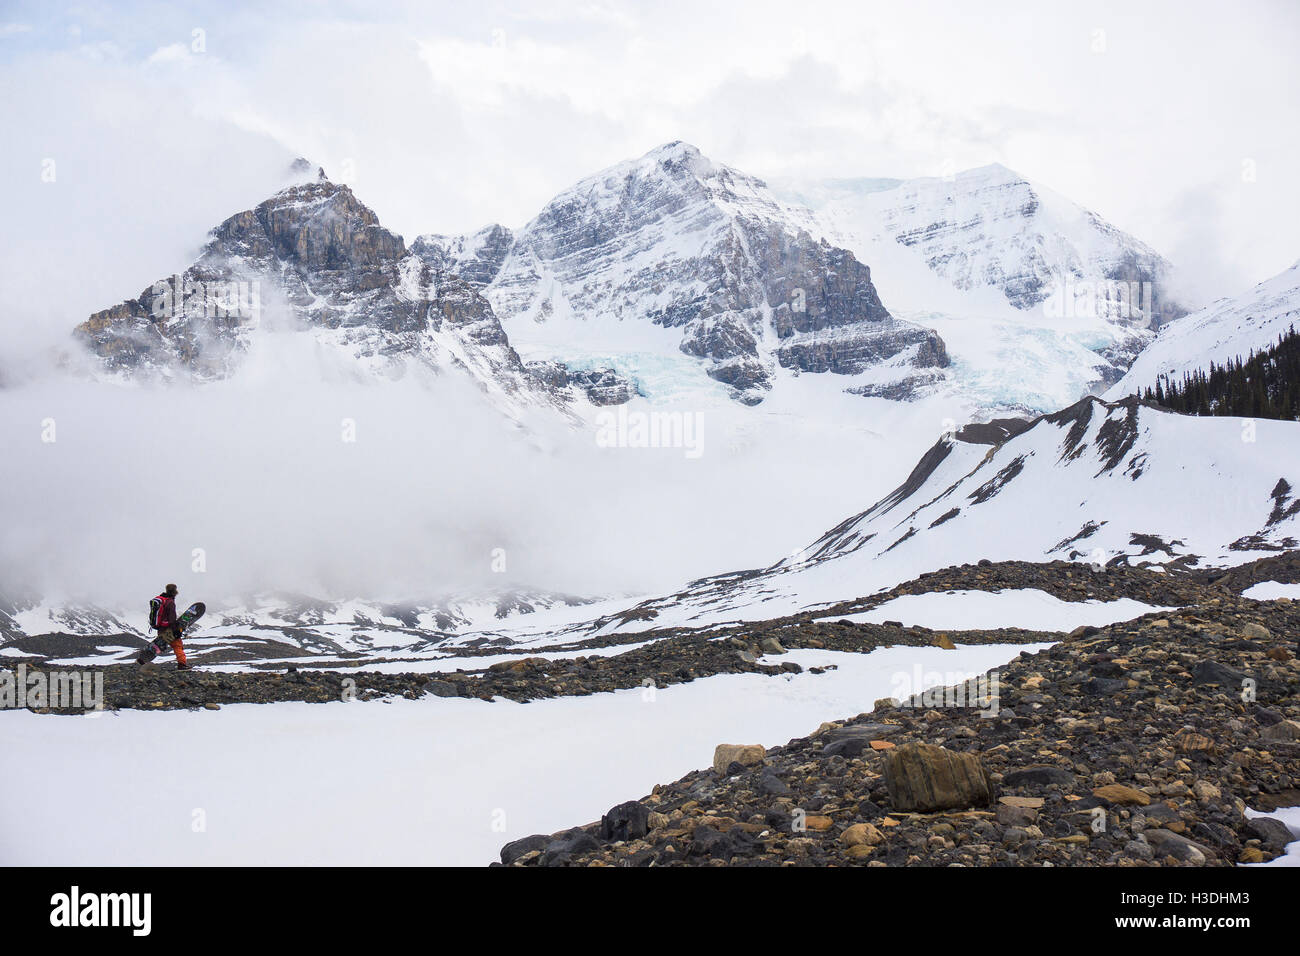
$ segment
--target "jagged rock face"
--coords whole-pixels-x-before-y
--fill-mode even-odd
[[[778,360],[783,367],[796,367],[803,371],[854,374],[906,355],[908,364],[918,368],[944,368],[950,364],[943,340],[932,331],[916,327],[886,328],[876,332],[859,326],[833,332],[802,336],[780,347],[777,351]]]
[[[262,254],[267,251],[264,240],[279,260],[291,262],[306,270],[347,270],[380,268],[405,255],[403,239],[383,228],[372,211],[359,202],[348,187],[321,181],[293,187],[261,204],[254,210],[232,217],[215,230],[215,239],[226,247],[244,244]]]
[[[220,378],[232,372],[270,310],[275,310],[277,323],[286,321],[355,357],[372,370],[390,369],[393,363],[414,360],[437,369],[456,367],[470,373],[486,390],[514,397],[545,401],[561,397],[538,391],[536,380],[528,374],[488,302],[470,282],[446,270],[439,261],[408,253],[401,237],[383,228],[376,216],[345,187],[328,181],[323,178],[289,187],[252,209],[233,215],[214,230],[200,258],[185,272],[154,284],[135,299],[92,315],[76,332],[113,369],[134,373],[143,370],[186,371],[198,378]]]
[[[494,280],[513,244],[514,236],[513,231],[494,223],[474,234],[464,236],[426,235],[418,237],[410,249],[437,270],[451,272],[478,288],[486,286]]]
[[[881,233],[917,250],[932,269],[963,291],[989,285],[1001,290],[1013,307],[1026,310],[1046,301],[1072,280],[1109,280],[1128,283],[1152,282],[1150,313],[1141,302],[1143,324],[1154,325],[1182,313],[1173,303],[1161,302],[1170,265],[1148,246],[1064,198],[1031,183],[1010,170],[995,164],[944,178],[915,179],[872,194],[867,200]],[[1115,318],[1128,317],[1136,310],[1114,306]]]
[[[910,364],[945,363],[945,353],[933,333],[894,319],[881,304],[867,267],[846,251],[812,237],[769,193],[763,182],[713,162],[686,144],[674,143],[584,180],[555,198],[518,236],[486,293],[504,320],[646,321],[682,331],[681,351],[709,361],[708,374],[732,387],[734,397],[747,402],[762,400],[777,364],[812,371],[857,372],[867,364],[895,358],[932,336],[931,346],[904,357]],[[816,347],[823,338],[834,338],[834,346]]]
[[[609,368],[572,369],[560,362],[550,361],[527,362],[526,368],[529,374],[551,393],[568,396],[576,392],[584,395],[595,406],[606,406],[624,404],[637,395],[636,385]]]

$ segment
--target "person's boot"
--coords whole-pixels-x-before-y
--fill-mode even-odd
[[[188,670],[193,669],[191,664],[186,663],[179,663],[175,666],[177,670]]]

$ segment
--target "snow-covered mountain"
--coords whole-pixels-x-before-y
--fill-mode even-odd
[[[467,238],[423,237],[416,244],[433,261],[444,261],[481,284],[498,258],[501,264],[483,290],[512,336],[562,347],[564,342],[598,337],[607,344],[634,339],[633,350],[683,353],[702,361],[709,377],[730,387],[732,396],[750,405],[764,399],[779,370],[850,375],[887,366],[895,383],[948,363],[942,339],[931,330],[892,317],[875,292],[870,267],[850,253],[808,233],[803,216],[777,201],[762,181],[703,156],[697,148],[677,141],[588,177],[559,194],[513,237],[507,255],[500,252],[510,234],[495,225]]]
[[[466,236],[423,236],[412,247],[427,260],[466,278],[487,295],[521,354],[576,363],[597,360],[620,369],[647,393],[677,392],[689,369],[680,356],[702,360],[709,374],[747,403],[790,389],[800,372],[833,372],[841,390],[862,395],[909,399],[922,394],[947,394],[983,417],[1011,411],[1047,412],[1116,381],[1153,335],[1154,327],[1182,313],[1170,292],[1172,267],[1150,247],[1067,199],[997,164],[942,178],[763,182],[677,141],[587,178],[559,194],[528,225],[513,231],[496,224]]]
[[[1150,327],[1178,312],[1167,291],[1169,264],[1144,244],[1062,197],[996,164],[945,178],[767,184],[676,141],[597,173],[564,190],[520,229],[493,224],[469,235],[424,234],[408,247],[347,189],[297,163],[298,182],[219,226],[196,264],[79,326],[79,334],[112,369],[214,377],[227,375],[266,327],[297,326],[362,370],[392,376],[411,366],[465,371],[511,414],[539,402],[571,407],[687,398],[693,407],[730,397],[751,405],[782,393],[782,405],[815,410],[827,388],[797,381],[810,372],[852,395],[907,399],[936,394],[976,417],[1050,411],[1116,381],[1153,334]]]
[[[888,239],[917,252],[928,268],[959,290],[970,291],[988,287],[998,290],[1013,307],[1023,310],[1048,302],[1067,282],[1098,281],[1151,282],[1154,286],[1151,304],[1158,314],[1164,307],[1171,267],[1154,249],[1070,200],[997,163],[948,176],[903,180],[845,180],[787,185],[786,193],[822,214],[833,227],[858,240]],[[1145,300],[1132,303],[1143,314],[1123,317],[1148,320]]]
[[[871,594],[940,567],[986,560],[1075,560],[1099,566],[1118,560],[1155,566],[1231,566],[1299,545],[1300,529],[1300,423],[1260,421],[1248,432],[1240,419],[1187,417],[1146,406],[1133,399],[1111,404],[1091,396],[1059,412],[1043,416],[1003,440],[988,427],[968,429],[940,440],[925,454],[904,484],[862,513],[845,520],[805,548],[764,570],[732,573],[698,581],[681,592],[640,603],[600,622],[601,631],[640,631],[648,628],[774,618]]]
[[[538,404],[566,405],[594,388],[598,405],[629,398],[632,392],[608,370],[586,370],[574,377],[552,366],[526,368],[486,300],[469,280],[459,277],[444,263],[407,250],[402,237],[388,231],[346,185],[333,184],[322,171],[302,178],[303,162],[292,167],[301,179],[255,207],[232,216],[213,230],[199,259],[180,274],[157,281],[136,298],[94,314],[75,331],[114,372],[211,379],[229,376],[267,329],[304,332],[320,347],[344,357],[360,371],[387,376],[404,374],[410,368],[467,374],[508,414]]]
[[[937,330],[947,344],[952,363],[942,378],[991,414],[1008,407],[1037,412],[1051,411],[1118,380],[1161,323],[1184,313],[1171,292],[1172,267],[1150,247],[1054,192],[996,164],[941,177],[914,179],[785,180],[773,184],[782,200],[811,209],[810,229],[872,263],[881,298],[892,314]]]
[[[1219,300],[1206,307],[1162,327],[1156,339],[1140,354],[1124,377],[1107,392],[1107,398],[1117,399],[1154,385],[1161,376],[1180,382],[1185,373],[1208,369],[1211,363],[1221,365],[1236,358],[1247,359],[1252,352],[1260,352],[1277,343],[1278,339],[1300,323],[1300,261],[1290,268],[1241,295]]]
[[[520,636],[542,630],[555,621],[586,620],[609,608],[603,603],[571,595],[534,590],[506,589],[433,600],[386,603],[364,600],[324,600],[303,595],[268,593],[214,602],[211,611],[190,630],[187,644],[238,649],[231,660],[291,657],[300,652],[316,655],[364,655],[374,658],[445,654],[449,646],[471,649],[514,642]],[[0,597],[0,645],[11,645],[11,653],[22,656],[23,639],[45,635],[73,635],[91,640],[70,644],[65,655],[131,659],[149,636],[144,607],[115,610],[88,604],[53,604],[30,594],[17,597]]]

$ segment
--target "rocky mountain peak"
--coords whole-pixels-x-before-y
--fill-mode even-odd
[[[946,350],[936,333],[893,318],[880,302],[867,267],[851,254],[809,234],[798,217],[776,199],[761,180],[708,159],[695,147],[677,140],[590,176],[562,192],[521,230],[486,293],[504,321],[639,321],[682,330],[679,351],[706,361],[707,375],[730,387],[732,397],[749,404],[763,400],[778,366],[807,372],[853,374],[888,363],[903,369],[947,365]]]
[[[470,375],[501,410],[514,417],[526,404],[550,404],[565,410],[578,397],[597,405],[620,404],[635,395],[632,385],[604,367],[573,374],[561,362],[525,367],[478,285],[455,272],[477,254],[483,280],[488,280],[511,243],[511,232],[495,225],[480,232],[470,248],[454,249],[423,236],[411,252],[346,185],[330,182],[319,169],[316,177],[287,186],[253,208],[231,216],[213,230],[201,257],[181,274],[161,279],[134,299],[94,314],[76,329],[77,335],[113,372],[183,374],[206,380],[230,375],[253,344],[266,307],[287,311],[293,327],[354,358],[360,369],[393,377],[411,363]]]
[[[354,266],[368,267],[401,258],[407,252],[402,237],[382,228],[375,213],[356,198],[349,187],[320,179],[285,188],[250,211],[237,214],[216,228],[213,240],[217,245],[232,244],[242,253],[250,252],[260,257],[269,253],[311,269],[339,269]]]
[[[328,178],[322,166],[316,166],[304,157],[298,157],[289,166],[287,176],[290,180],[298,182],[316,180],[324,180]]]

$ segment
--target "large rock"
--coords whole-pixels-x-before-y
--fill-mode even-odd
[[[1251,836],[1259,839],[1268,849],[1281,851],[1286,845],[1296,840],[1286,824],[1274,818],[1268,817],[1256,817],[1247,821],[1245,828]]]
[[[978,755],[957,752],[929,744],[913,742],[888,752],[885,769],[885,779],[892,806],[897,810],[931,811],[949,809],[959,809],[992,804],[993,786]]]
[[[763,764],[766,751],[762,745],[741,745],[721,744],[716,747],[713,762],[713,769],[720,774],[726,774],[732,763],[738,763],[744,766],[758,766]]]
[[[623,841],[637,839],[645,836],[649,831],[649,809],[637,801],[628,801],[614,807],[602,817],[600,834],[602,840],[613,841]]]
[[[687,855],[718,859],[729,862],[734,856],[743,856],[753,852],[758,844],[755,838],[735,827],[723,833],[710,825],[703,824],[696,827],[691,836],[691,842],[687,850]]]
[[[1150,829],[1143,832],[1143,837],[1152,847],[1157,858],[1171,857],[1179,861],[1200,865],[1215,855],[1212,851],[1189,839],[1166,829]]]
[[[546,845],[537,861],[540,866],[561,866],[567,864],[573,855],[599,849],[599,843],[591,834],[580,828],[574,828],[554,838]]]
[[[840,835],[840,842],[847,847],[859,845],[867,845],[874,846],[884,842],[884,837],[876,827],[869,823],[857,823],[846,828]]]
[[[1075,774],[1061,768],[1050,766],[1035,766],[1009,772],[1004,777],[1002,782],[1004,787],[1033,787],[1054,786],[1071,787],[1075,781]]]
[[[827,757],[839,755],[849,759],[859,757],[867,749],[889,749],[876,746],[883,738],[898,732],[902,728],[898,725],[869,723],[832,729],[827,734],[828,741],[823,748],[822,754]]]
[[[1197,662],[1193,667],[1191,671],[1195,684],[1216,684],[1231,689],[1239,689],[1242,685],[1242,681],[1247,675],[1216,661],[1207,659]]]
[[[1300,740],[1300,722],[1292,720],[1283,720],[1265,728],[1260,733],[1260,738],[1265,741],[1282,742]]]
[[[536,834],[505,844],[500,851],[501,862],[508,865],[523,856],[531,852],[544,850],[553,840],[553,836],[542,834]]]
[[[1129,805],[1146,806],[1150,804],[1151,800],[1150,796],[1141,790],[1120,784],[1110,784],[1105,786],[1097,787],[1092,792],[1094,796],[1111,804],[1125,806]]]

